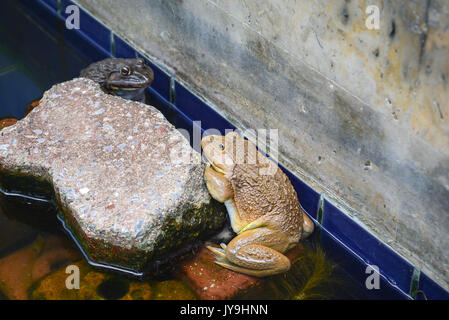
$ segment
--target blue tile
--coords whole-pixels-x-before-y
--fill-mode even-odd
[[[50,8],[55,12],[57,12],[58,6],[58,0],[36,0],[41,2],[42,2],[42,3]]]
[[[137,51],[126,42],[116,35],[114,33],[114,40],[115,54],[114,56],[118,58],[135,58],[137,53],[135,52]]]
[[[315,220],[317,220],[318,208],[319,204],[320,194],[315,191],[289,171],[281,165],[280,166],[286,174],[290,180],[298,195],[299,202],[308,215]]]
[[[63,25],[62,18],[58,16],[55,10],[46,4],[42,1],[28,0],[19,0],[18,3],[26,8],[27,8],[27,14],[30,14],[33,18],[37,19],[44,29],[59,30]],[[21,15],[20,19],[23,20],[23,16]],[[27,29],[23,30],[27,32]]]
[[[444,289],[422,272],[421,272],[419,281],[418,292],[415,299],[420,300],[428,299],[431,300],[449,300],[449,292]]]
[[[226,129],[230,129],[235,130],[236,128],[220,115],[196,96],[188,90],[182,85],[176,81],[175,86],[175,105],[185,114],[191,119],[195,121],[200,119],[202,128],[206,130],[209,129],[214,129],[219,130],[223,135]]]
[[[17,69],[1,76],[0,77],[0,118],[12,117],[21,119],[27,106],[33,100],[41,98],[42,94],[42,91],[39,86],[30,79],[25,73]]]
[[[151,105],[158,109],[165,117],[168,121],[178,129],[183,129],[188,132],[188,136],[185,137],[189,139],[190,144],[196,151],[200,152],[201,150],[200,142],[202,133],[201,128],[196,126],[193,122],[174,105],[169,102],[164,98],[156,91],[151,87],[147,89],[147,104]],[[194,136],[193,129],[195,125],[197,131],[200,135],[195,139],[199,139],[199,143],[194,144]]]
[[[158,92],[162,97],[168,101],[170,101],[170,76],[154,64],[139,53],[137,53],[137,56],[145,59],[147,63],[152,69],[154,73],[154,80],[151,86],[154,90]]]
[[[44,8],[38,9],[37,2],[33,2],[33,17],[23,16],[19,19],[9,22],[11,27],[15,30],[15,37],[20,40],[13,39],[5,39],[6,46],[14,53],[14,57],[33,75],[33,80],[41,85],[42,88],[47,89],[55,83],[65,81],[73,78],[79,75],[79,71],[87,64],[86,60],[81,59],[74,51],[68,48],[63,37],[56,37],[55,33],[62,29],[63,25],[62,19],[55,14],[50,12]],[[41,28],[43,23],[45,26],[45,31]],[[33,51],[32,55],[28,54]]]
[[[368,263],[379,267],[382,274],[384,274],[392,284],[396,285],[403,291],[408,293],[410,289],[410,285],[413,272],[413,266],[412,266],[384,244],[365,230],[350,218],[344,214],[337,208],[325,200],[323,210],[323,227],[346,245]]]
[[[101,48],[110,55],[111,45],[111,33],[109,29],[98,21],[85,11],[80,8],[80,29],[76,31],[83,33],[87,37],[94,43]],[[65,20],[69,15],[66,11],[67,7],[74,4],[72,1],[62,0],[61,5],[62,11],[61,13]],[[72,31],[75,31],[73,28]]]
[[[72,5],[76,5],[76,4],[69,0],[61,0],[61,14],[65,20],[65,18],[69,15],[66,12],[67,7]]]
[[[82,32],[107,52],[110,53],[111,49],[111,31],[83,10],[81,8],[80,13],[80,31]]]
[[[365,284],[368,276],[372,275],[372,271],[366,273],[368,264],[359,256],[351,250],[343,243],[336,238],[323,228],[318,227],[316,232],[320,234],[321,239],[320,244],[330,259],[336,262],[340,267],[344,269],[353,282],[358,285],[358,295],[363,294],[362,299],[378,299],[401,300],[407,300],[411,299],[408,295],[399,288],[393,285],[386,279],[382,273],[379,276],[379,289],[368,289]],[[356,298],[360,299],[360,295]]]
[[[70,30],[64,29],[64,41],[77,55],[81,57],[89,63],[96,62],[102,60],[106,58],[111,57],[110,53],[105,50],[98,45],[89,38],[82,33],[76,30]]]

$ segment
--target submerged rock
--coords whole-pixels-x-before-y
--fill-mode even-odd
[[[65,266],[57,270],[33,285],[31,289],[31,299],[40,300],[188,300],[197,299],[192,290],[182,282],[178,280],[172,280],[160,282],[147,282],[133,281],[123,277],[108,273],[102,273],[90,266],[83,260],[71,264],[78,266],[80,278],[79,284],[80,286],[78,290],[68,289],[65,284],[68,276]]]
[[[38,236],[34,242],[22,249],[0,259],[0,289],[6,297],[12,300],[25,300],[29,298],[28,291],[32,284],[46,276],[61,265],[68,264],[81,258],[79,252],[67,239],[55,236]]]
[[[191,148],[187,140],[154,107],[102,93],[98,84],[88,79],[79,78],[55,86],[45,93],[39,105],[25,118],[13,126],[3,129],[0,134],[0,184],[3,189],[24,193],[37,197],[53,198],[58,203],[63,220],[92,261],[141,272],[156,260],[162,260],[170,253],[204,236],[208,236],[223,224],[226,216],[221,206],[211,200],[203,179],[204,165],[199,154]]]
[[[1,130],[6,127],[14,125],[16,122],[17,124],[18,119],[14,118],[3,118],[5,119],[0,119],[0,130]]]
[[[268,293],[266,285],[270,279],[277,279],[276,282],[285,277],[293,271],[291,269],[288,273],[266,278],[259,278],[236,272],[223,268],[215,263],[216,258],[212,252],[206,248],[202,248],[196,255],[184,260],[180,265],[179,270],[178,277],[187,283],[201,300],[214,300],[237,299],[247,298],[251,299],[272,298]],[[299,244],[287,252],[286,256],[293,262],[303,254],[304,248],[302,244]]]
[[[40,99],[36,99],[38,100],[33,100],[33,101],[29,103],[25,110],[24,114],[24,118],[25,117],[35,108],[39,105],[40,101]]]
[[[134,296],[136,300],[141,299],[150,299],[152,295],[151,286],[147,283],[142,283],[135,281],[130,282],[123,278],[106,273],[97,272],[83,260],[71,264],[79,268],[79,274],[80,278],[79,283],[79,289],[68,289],[66,286],[66,280],[68,276],[66,272],[66,266],[62,267],[33,285],[31,291],[30,298],[34,300],[96,300],[115,299],[132,300]]]

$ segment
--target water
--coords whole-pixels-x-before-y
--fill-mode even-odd
[[[0,297],[14,299],[92,299],[112,299],[129,298],[131,288],[135,288],[145,296],[152,299],[158,294],[168,294],[160,291],[156,293],[153,288],[169,283],[176,283],[181,286],[177,298],[191,299],[195,297],[194,293],[185,286],[176,273],[164,274],[163,278],[147,277],[141,281],[128,276],[89,266],[78,248],[65,232],[56,218],[57,210],[51,202],[39,201],[28,198],[0,193],[0,285],[2,289]],[[320,248],[317,233],[314,237],[301,243],[304,247],[301,254],[293,260],[292,269],[286,274],[269,278],[263,285],[263,295],[259,290],[235,296],[236,299],[352,299],[369,298],[335,261],[328,258],[324,250]],[[87,287],[85,295],[75,294],[69,295],[65,285],[66,274],[64,269],[71,264],[79,265],[82,274],[90,275],[89,284],[94,283],[95,287]],[[31,280],[25,275],[32,274]],[[85,283],[81,279],[81,286]]]
[[[0,299],[193,299],[197,296],[174,271],[161,278],[150,277],[141,281],[125,275],[89,266],[79,249],[64,230],[56,217],[57,210],[51,202],[0,192]],[[0,118],[11,117],[22,118],[28,103],[41,97],[43,92],[56,83],[68,80],[78,76],[80,70],[95,61],[105,58],[104,54],[94,49],[84,50],[88,44],[82,43],[80,39],[66,39],[61,25],[48,25],[44,22],[35,20],[27,11],[12,1],[2,1],[0,12]],[[303,242],[304,249],[296,259],[289,274],[272,277],[263,283],[263,291],[253,291],[234,297],[240,299],[374,299],[386,297],[383,293],[366,290],[364,282],[348,273],[351,269],[345,257],[336,256],[329,246],[323,245],[319,229],[311,238]],[[65,268],[73,263],[80,268],[82,289],[78,290],[67,290]]]

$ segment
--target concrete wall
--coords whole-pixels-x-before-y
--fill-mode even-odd
[[[449,286],[449,0],[381,1],[327,0],[139,0],[127,1],[105,0],[76,0],[80,5],[92,13],[116,32],[174,70],[178,76],[215,104],[217,110],[240,128],[279,128],[281,162],[311,185],[344,208],[350,215],[445,287]],[[369,30],[366,25],[366,7],[373,4],[380,8],[380,30]]]

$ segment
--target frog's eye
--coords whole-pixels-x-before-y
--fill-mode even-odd
[[[224,151],[225,147],[224,144],[219,144],[219,146],[218,146],[221,151]]]
[[[121,67],[120,71],[121,75],[125,76],[129,76],[131,74],[131,70],[128,67],[124,66],[125,67]]]
[[[142,58],[138,58],[137,61],[137,65],[142,66],[144,66],[146,63],[144,59]]]

